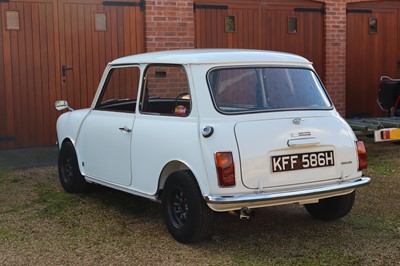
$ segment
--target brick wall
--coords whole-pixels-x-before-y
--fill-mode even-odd
[[[345,114],[346,92],[346,0],[326,0],[325,31],[325,54],[326,58],[325,65],[325,78],[326,76],[325,85],[338,111],[343,115]]]
[[[195,48],[195,22],[193,8],[193,0],[177,0],[173,1],[169,0],[152,0],[146,1],[145,22],[146,46],[148,52],[164,50]]]

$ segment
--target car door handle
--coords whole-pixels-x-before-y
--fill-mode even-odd
[[[310,146],[317,145],[321,142],[316,138],[306,138],[302,139],[294,139],[288,140],[287,145],[290,147],[306,146]]]
[[[128,133],[132,131],[132,129],[131,129],[126,126],[122,127],[121,127],[118,129],[125,132],[129,132]]]

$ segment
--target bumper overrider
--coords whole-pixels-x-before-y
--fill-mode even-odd
[[[350,193],[356,188],[367,185],[371,182],[371,178],[367,177],[363,177],[355,181],[338,183],[334,185],[293,191],[274,193],[255,193],[243,195],[227,196],[205,196],[205,200],[210,208],[216,211],[224,211],[237,210],[243,208],[254,208],[293,203],[298,203],[303,204],[316,202],[320,199],[342,195]]]

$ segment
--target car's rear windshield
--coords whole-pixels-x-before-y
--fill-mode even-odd
[[[303,68],[261,67],[236,67],[234,68],[220,68],[212,69],[208,74],[208,81],[213,100],[216,107],[221,113],[235,113],[267,111],[300,109],[304,110],[315,109],[332,109],[332,104],[316,74],[311,69]]]

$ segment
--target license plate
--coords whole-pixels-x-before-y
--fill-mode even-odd
[[[287,155],[273,156],[271,157],[272,167],[272,172],[280,172],[298,170],[314,168],[334,166],[334,155],[333,151],[323,151],[321,152],[303,153]]]

